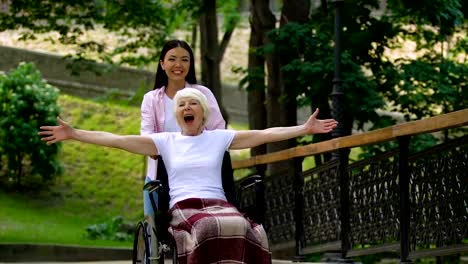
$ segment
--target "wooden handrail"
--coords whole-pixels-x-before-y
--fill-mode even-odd
[[[342,148],[349,148],[368,145],[391,140],[398,138],[396,137],[415,135],[443,130],[444,129],[468,125],[468,108],[461,110],[415,121],[398,124],[388,127],[367,132],[333,139],[317,143],[292,148],[267,154],[255,156],[244,160],[236,160],[232,162],[233,169],[249,168],[257,165],[277,162],[287,160],[298,157],[304,157],[329,152]]]

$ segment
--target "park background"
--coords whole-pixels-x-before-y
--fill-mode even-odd
[[[122,134],[139,132],[139,104],[142,94],[151,87],[151,79],[139,76],[127,89],[113,85],[94,95],[81,92],[79,83],[85,83],[95,75],[100,78],[119,70],[117,65],[140,70],[136,75],[152,76],[160,47],[164,40],[172,38],[187,39],[195,49],[198,74],[201,83],[212,89],[231,117],[230,126],[240,129],[294,124],[312,108],[321,107],[327,115],[331,115],[330,103],[333,84],[333,3],[324,1],[296,1],[286,2],[252,1],[257,9],[251,12],[249,1],[218,1],[213,15],[212,1],[181,1],[177,3],[147,1],[145,6],[136,7],[131,0],[118,7],[103,1],[94,1],[94,5],[78,2],[61,1],[47,9],[43,3],[19,5],[13,1],[2,3],[2,32],[0,36],[1,45],[66,56],[67,60],[59,60],[67,67],[57,75],[71,76],[73,85],[58,96],[61,116],[81,128],[106,130]],[[394,1],[345,1],[346,6],[342,22],[345,28],[343,38],[343,83],[349,106],[349,122],[342,129],[345,135],[383,127],[403,121],[415,120],[467,107],[466,72],[466,4],[462,1],[427,1],[417,4]],[[8,153],[2,152],[0,238],[1,242],[26,242],[129,246],[131,242],[117,240],[127,237],[126,233],[117,231],[115,225],[121,221],[130,225],[142,217],[141,185],[144,168],[144,158],[126,153],[70,143],[61,146],[56,157],[63,169],[61,174],[44,176],[29,174],[32,161],[25,161],[21,183],[10,171],[6,161]],[[12,6],[35,15],[30,20],[8,14],[9,2]],[[290,147],[298,142],[289,142],[285,145],[253,150],[253,155]],[[449,135],[436,135],[422,140],[415,147],[428,146]],[[94,228],[98,240],[87,239],[86,227]],[[57,12],[67,5],[78,9],[81,13]],[[59,87],[68,78],[51,78],[50,83]],[[99,17],[98,9],[108,7],[110,16]],[[306,138],[298,144],[321,141],[327,138]],[[54,69],[51,63],[40,70],[47,80],[47,70]],[[236,159],[248,157],[249,151],[235,154]],[[0,55],[4,58],[19,50],[6,50]],[[252,32],[259,34],[255,47],[252,43]],[[353,160],[361,159],[361,153],[350,153]],[[366,149],[364,154],[379,152],[383,149]],[[213,59],[221,62],[217,68],[208,63]],[[318,159],[307,160],[309,167],[313,167]],[[47,22],[32,27],[34,19]],[[213,24],[216,30],[218,42],[213,41]],[[61,19],[72,24],[65,30]],[[101,64],[114,62],[102,71]],[[55,9],[54,16],[43,15]],[[324,162],[328,157],[323,156],[318,161]],[[264,6],[271,6],[270,15]],[[271,30],[277,30],[271,35],[265,34]],[[253,28],[264,31],[252,31],[249,17]],[[226,48],[223,57],[219,50]]]

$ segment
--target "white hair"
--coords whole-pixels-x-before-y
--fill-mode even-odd
[[[204,116],[202,126],[205,126],[208,121],[208,119],[210,114],[210,110],[206,96],[201,92],[198,90],[194,88],[190,88],[186,87],[176,92],[174,99],[175,104],[174,105],[174,111],[175,113],[179,104],[179,100],[185,98],[193,99],[197,100],[200,104],[201,108],[202,106]]]

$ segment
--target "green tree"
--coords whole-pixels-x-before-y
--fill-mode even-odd
[[[90,61],[89,53],[99,54],[99,60],[110,63],[121,63],[141,67],[158,61],[160,48],[177,28],[184,29],[200,25],[200,51],[202,63],[202,83],[211,89],[223,111],[220,64],[233,32],[240,18],[239,7],[239,1],[235,0],[218,1],[214,0],[183,0],[179,1],[163,0],[159,1],[149,0],[129,0],[121,1],[99,0],[90,1],[84,0],[63,0],[59,1],[49,0],[30,1],[12,0],[6,2],[0,12],[0,31],[11,29],[29,29],[23,32],[22,38],[26,40],[35,37],[35,33],[55,32],[60,34],[58,39],[61,43],[75,47],[69,56],[76,61]],[[85,31],[99,28],[117,35],[119,40],[115,47],[109,47],[106,43],[95,40],[84,40],[80,37]],[[76,74],[84,70],[95,70],[92,63],[70,65]],[[218,43],[218,22],[217,14],[222,14],[224,34],[220,43]],[[193,45],[195,49],[196,34],[193,34]],[[80,65],[86,65],[91,67],[76,69]],[[52,42],[57,40],[50,38]]]
[[[277,92],[276,98],[269,100],[286,105],[288,101],[290,105],[297,100],[298,106],[309,106],[313,109],[321,108],[321,118],[327,118],[331,116],[331,109],[329,103],[334,73],[333,48],[334,28],[332,5],[314,9],[308,19],[297,23],[292,20],[267,34],[269,42],[257,50],[267,58],[273,56],[281,59],[279,71],[276,75],[274,70],[268,70],[269,79],[281,76],[282,81],[271,84],[281,83],[281,93]],[[382,47],[386,42],[388,37],[396,34],[391,24],[385,20],[381,21],[369,16],[372,9],[378,7],[377,1],[366,1],[369,5],[350,3],[345,9],[351,11],[344,14],[343,21],[347,28],[344,39],[351,41],[346,41],[342,59],[343,67],[343,86],[348,104],[345,106],[346,122],[346,130],[350,133],[355,119],[360,126],[370,120],[378,120],[376,109],[385,105],[382,96],[378,94],[375,80],[365,74],[365,68],[360,65],[373,63],[378,55],[382,53]],[[250,69],[249,74],[243,81],[249,83],[258,75],[251,75],[256,72]],[[288,10],[290,14],[300,7],[289,5]],[[312,140],[317,141],[327,140],[327,136],[321,137],[316,136]],[[295,122],[294,116],[290,114],[286,119],[290,122]],[[322,158],[316,160],[317,164],[322,163]],[[383,32],[387,33],[386,37]]]
[[[401,48],[402,44],[409,41],[414,42],[416,46],[414,53],[419,55],[415,58],[402,57],[398,58],[384,57],[379,67],[371,67],[374,74],[379,84],[379,92],[384,96],[386,103],[386,110],[402,113],[406,121],[416,120],[463,109],[468,107],[468,91],[467,86],[468,66],[466,58],[468,49],[466,33],[467,19],[463,16],[468,6],[467,1],[451,0],[432,0],[420,2],[411,2],[395,0],[388,1],[389,8],[392,12],[391,21],[400,28],[397,37],[393,39],[389,48]],[[415,137],[411,140],[410,150],[414,152],[422,150],[435,144],[440,140],[433,135],[429,134]],[[366,149],[367,154],[378,153],[394,147],[391,142],[380,146],[373,146]],[[443,142],[460,133],[466,133],[466,129],[444,130]],[[378,128],[386,125],[385,122],[376,122],[373,127]]]
[[[0,11],[0,31],[11,29],[28,29],[23,32],[22,39],[26,40],[35,38],[36,33],[54,32],[59,33],[58,41],[64,44],[76,47],[70,55],[77,60],[89,60],[89,53],[94,52],[99,54],[99,59],[106,62],[114,62],[115,58],[119,57],[118,62],[133,65],[144,65],[155,61],[159,58],[158,47],[162,45],[168,34],[173,31],[172,15],[164,5],[164,1],[154,1],[150,0],[142,1],[129,0],[123,1],[116,1],[96,0],[92,1],[80,0],[67,0],[57,1],[49,0],[29,1],[13,0],[4,2],[4,9]],[[85,40],[80,37],[85,31],[91,30],[101,28],[120,36],[119,41],[115,47],[111,48],[105,43],[94,40]],[[50,38],[51,43],[58,40]],[[141,51],[145,51],[142,56]]]
[[[458,110],[468,107],[467,75],[468,71],[468,65],[466,59],[468,47],[468,39],[466,35],[466,28],[467,22],[462,11],[462,3],[467,1],[449,0],[445,1],[439,0],[432,0],[421,2],[410,2],[393,0],[388,2],[394,11],[394,22],[400,25],[400,31],[398,35],[401,39],[413,41],[417,44],[414,52],[420,55],[415,59],[399,58],[390,64],[385,64],[382,71],[375,71],[379,76],[380,86],[389,102],[389,109],[404,113],[406,120],[413,120]],[[398,46],[401,43],[393,43]]]
[[[410,3],[406,1],[388,1],[386,9],[379,5],[381,1],[348,0],[344,2],[342,17],[343,32],[342,39],[342,85],[346,99],[344,110],[346,131],[349,135],[353,129],[363,129],[365,124],[372,124],[372,129],[394,124],[396,120],[387,112],[397,112],[404,113],[407,121],[423,118],[460,109],[467,107],[466,21],[462,14],[467,4],[462,5],[462,1],[454,0],[447,1],[435,0]],[[266,58],[269,53],[281,58],[283,62],[280,69],[284,84],[288,87],[287,96],[298,99],[299,106],[306,105],[329,112],[329,103],[334,74],[333,50],[334,46],[334,5],[326,6],[326,1],[321,1],[322,5],[313,10],[308,23],[288,23],[268,34],[272,42],[263,46],[263,53]],[[416,53],[422,54],[415,59],[403,58],[396,59],[386,52],[401,47],[403,41],[415,41],[417,45]],[[255,79],[255,71],[249,70],[250,76],[245,78],[244,83]],[[298,51],[301,56],[288,58],[292,51]],[[313,141],[320,141],[327,138],[314,137]],[[436,142],[430,138],[424,138],[425,142]]]
[[[61,166],[56,157],[61,144],[48,146],[41,141],[37,133],[41,124],[57,124],[56,118],[60,111],[56,101],[60,93],[57,88],[53,87],[45,82],[36,68],[30,63],[23,63],[6,75],[0,75],[0,152],[1,160],[7,163],[0,168],[0,178],[6,184],[14,182],[17,188],[27,186],[30,182],[37,183],[35,179],[39,176],[42,183],[52,179],[61,172]],[[36,187],[32,185],[28,187]]]

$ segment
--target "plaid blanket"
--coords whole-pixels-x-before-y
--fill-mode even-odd
[[[244,217],[234,206],[225,201],[214,199],[195,199],[191,198],[178,202],[169,212],[171,218],[169,231],[174,238],[177,246],[179,264],[238,263],[250,263],[254,264],[271,263],[271,255],[269,251],[268,242],[265,231],[262,226],[251,222]]]

